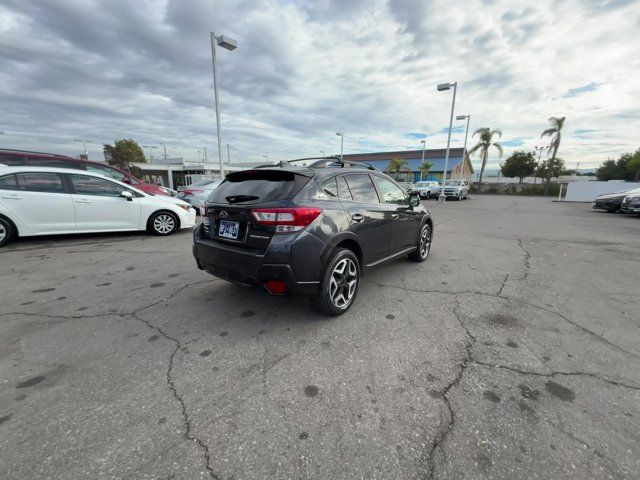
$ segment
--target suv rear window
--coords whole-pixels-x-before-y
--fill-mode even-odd
[[[209,196],[208,201],[212,203],[235,204],[249,204],[262,203],[293,198],[303,186],[307,184],[310,178],[289,171],[271,170],[248,170],[228,174],[225,181]]]

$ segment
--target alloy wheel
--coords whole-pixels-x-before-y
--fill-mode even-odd
[[[421,258],[426,258],[430,250],[431,242],[431,232],[429,226],[424,226],[421,232],[420,241],[420,245],[419,250]]]
[[[163,234],[169,234],[174,230],[175,226],[175,220],[171,215],[167,214],[159,214],[155,219],[153,223],[154,228],[158,233]]]
[[[352,259],[348,258],[343,258],[335,266],[331,275],[329,287],[329,296],[334,306],[341,309],[347,308],[352,301],[358,284],[358,271],[356,266]]]
[[[7,234],[7,231],[5,227],[1,222],[0,224],[0,242],[2,242],[5,238]]]

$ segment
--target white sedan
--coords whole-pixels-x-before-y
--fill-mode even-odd
[[[184,201],[171,197],[150,195],[124,183],[94,173],[58,168],[32,167],[0,167],[0,247],[13,238],[40,235],[142,230],[159,235],[168,235],[182,228],[194,227],[196,213],[193,207]]]

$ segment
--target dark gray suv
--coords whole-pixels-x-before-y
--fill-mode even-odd
[[[306,167],[296,166],[294,162],[283,162],[278,166],[267,166],[228,174],[225,181],[208,197],[201,223],[194,231],[193,254],[199,268],[226,280],[245,285],[264,287],[271,294],[306,295],[318,310],[331,315],[343,314],[352,305],[357,294],[360,278],[367,269],[404,255],[419,263],[428,258],[433,236],[433,224],[430,214],[421,204],[418,196],[409,195],[389,177],[373,167],[342,163],[337,159],[324,159]]]

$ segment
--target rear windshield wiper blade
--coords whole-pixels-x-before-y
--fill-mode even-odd
[[[231,195],[224,198],[230,203],[236,203],[253,200],[257,200],[261,197],[250,195]]]

